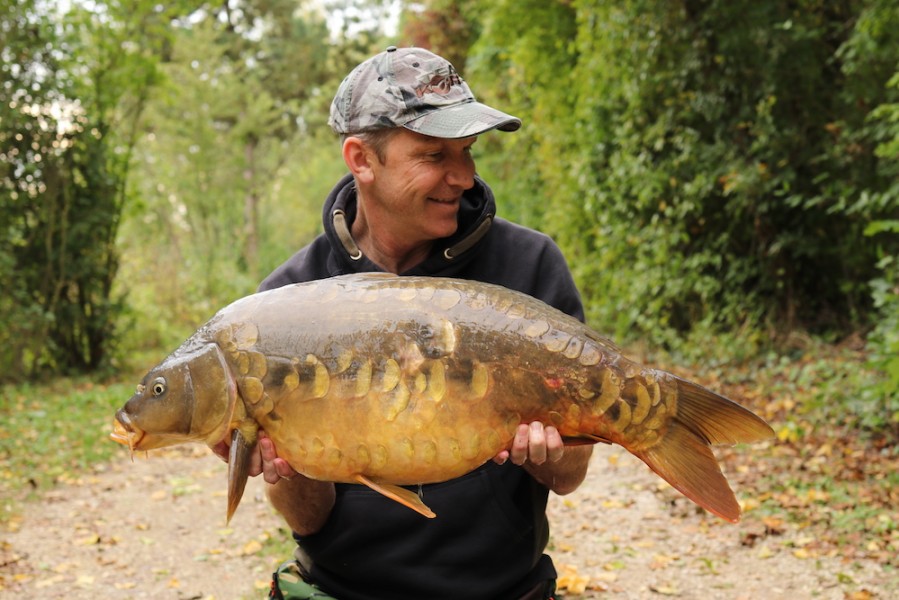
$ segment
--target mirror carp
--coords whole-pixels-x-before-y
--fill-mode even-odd
[[[613,443],[628,450],[684,495],[713,514],[736,523],[741,509],[709,446],[754,442],[774,435],[766,421],[727,398],[667,372],[644,367],[626,358],[616,346],[581,322],[529,296],[499,286],[466,280],[368,273],[296,284],[247,296],[223,308],[143,379],[133,397],[116,413],[112,439],[135,450],[148,450],[193,441],[213,446],[230,437],[228,521],[239,504],[248,475],[248,465],[260,428],[272,439],[279,455],[301,474],[317,480],[363,484],[429,517],[435,516],[416,493],[404,487],[450,480],[475,469],[509,446],[519,424],[539,421],[557,427],[566,444]]]

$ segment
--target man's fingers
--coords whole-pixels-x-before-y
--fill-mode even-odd
[[[560,434],[554,426],[548,426],[544,429],[546,439],[547,459],[551,462],[556,462],[560,460],[564,453],[564,443]]]
[[[277,483],[281,478],[275,463],[276,455],[274,445],[268,437],[260,436],[258,443],[259,454],[262,474],[265,481],[272,484]]]
[[[520,424],[517,429],[507,456],[515,464],[520,466],[527,462],[537,465],[560,460],[564,452],[564,443],[557,429],[552,426],[544,426],[539,420],[528,424]],[[499,455],[494,459],[501,464],[500,457]]]
[[[528,459],[529,432],[530,428],[527,424],[520,424],[513,439],[512,445],[509,452],[510,460],[517,465],[523,465]]]
[[[544,463],[547,458],[546,436],[543,424],[538,421],[530,423],[529,430],[529,440],[528,459],[531,463],[539,465]]]

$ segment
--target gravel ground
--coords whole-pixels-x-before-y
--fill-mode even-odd
[[[0,596],[52,599],[136,598],[218,600],[264,597],[270,571],[278,559],[271,556],[270,541],[287,535],[265,500],[260,480],[250,481],[243,501],[229,527],[225,522],[225,466],[203,447],[159,451],[135,457],[133,465],[126,456],[79,480],[56,488],[26,506],[22,517],[10,523],[0,539]],[[560,583],[568,600],[668,598],[719,600],[885,599],[899,597],[899,580],[876,563],[817,555],[803,550],[812,540],[799,528],[773,527],[751,511],[735,526],[700,512],[627,453],[617,448],[598,447],[585,485],[567,497],[551,497],[549,512],[553,530],[550,550],[561,573]],[[738,490],[738,496],[751,495],[751,490]]]

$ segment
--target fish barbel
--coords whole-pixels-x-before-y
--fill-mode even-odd
[[[141,381],[134,395],[116,414],[112,439],[137,451],[194,441],[213,446],[230,436],[228,521],[239,503],[248,475],[248,464],[260,427],[272,440],[278,452],[296,471],[316,480],[365,484],[429,517],[435,516],[418,495],[400,486],[447,481],[471,471],[509,447],[519,424],[539,421],[556,427],[566,444],[615,443],[637,456],[675,488],[709,512],[736,523],[741,509],[709,446],[750,442],[772,437],[773,430],[751,411],[707,389],[663,371],[647,368],[628,359],[612,344],[583,323],[527,295],[490,284],[456,279],[360,274],[291,285],[247,296],[223,308]]]

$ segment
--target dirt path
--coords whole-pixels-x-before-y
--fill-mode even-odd
[[[261,482],[252,480],[230,528],[224,524],[225,466],[204,449],[153,452],[148,459],[137,456],[133,465],[125,457],[78,482],[55,489],[27,507],[23,517],[0,537],[0,596],[81,599],[102,597],[216,600],[263,597],[273,561],[262,548],[271,539],[287,536],[264,498]],[[813,556],[803,550],[811,541],[800,528],[767,525],[752,512],[736,527],[698,512],[627,453],[603,446],[597,450],[586,484],[568,498],[551,497],[550,518],[554,528],[550,551],[560,569],[567,598],[606,599],[674,598],[712,600],[885,599],[899,597],[899,577],[868,561],[843,562],[838,556]]]

